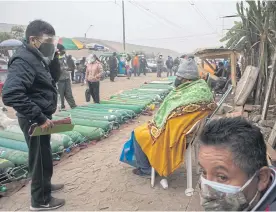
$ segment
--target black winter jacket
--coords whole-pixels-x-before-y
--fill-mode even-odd
[[[3,103],[7,106],[13,107],[17,112],[17,116],[20,117],[26,118],[32,122],[40,125],[44,123],[47,119],[51,119],[53,113],[55,113],[57,106],[57,91],[55,82],[52,78],[49,67],[40,52],[36,49],[26,44],[19,49],[17,51],[9,61],[8,75],[2,91],[2,97]]]

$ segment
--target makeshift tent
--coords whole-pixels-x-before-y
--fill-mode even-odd
[[[64,46],[66,50],[74,50],[83,49],[84,47],[84,45],[79,41],[75,39],[67,38],[60,38],[58,42],[58,43],[63,45]]]

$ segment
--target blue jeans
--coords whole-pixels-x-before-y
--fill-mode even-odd
[[[144,174],[146,174],[150,175],[151,173],[151,166],[148,159],[146,155],[142,150],[140,146],[136,140],[135,138],[133,142],[134,146],[135,158],[136,158],[137,168],[141,170]]]

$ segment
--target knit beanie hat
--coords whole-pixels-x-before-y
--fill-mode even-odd
[[[189,58],[188,59],[184,59],[182,63],[180,65],[176,74],[176,76],[186,79],[191,80],[199,79],[199,75],[197,66],[194,59]]]

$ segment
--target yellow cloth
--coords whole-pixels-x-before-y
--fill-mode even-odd
[[[148,123],[146,123],[138,127],[134,131],[136,139],[144,153],[146,154],[151,165],[158,173],[161,176],[168,176],[181,166],[180,165],[184,162],[184,156],[186,149],[186,138],[185,134],[189,131],[196,122],[204,118],[209,114],[211,110],[206,110],[189,113],[169,119],[165,125],[165,129],[155,141],[152,138],[149,130]]]

